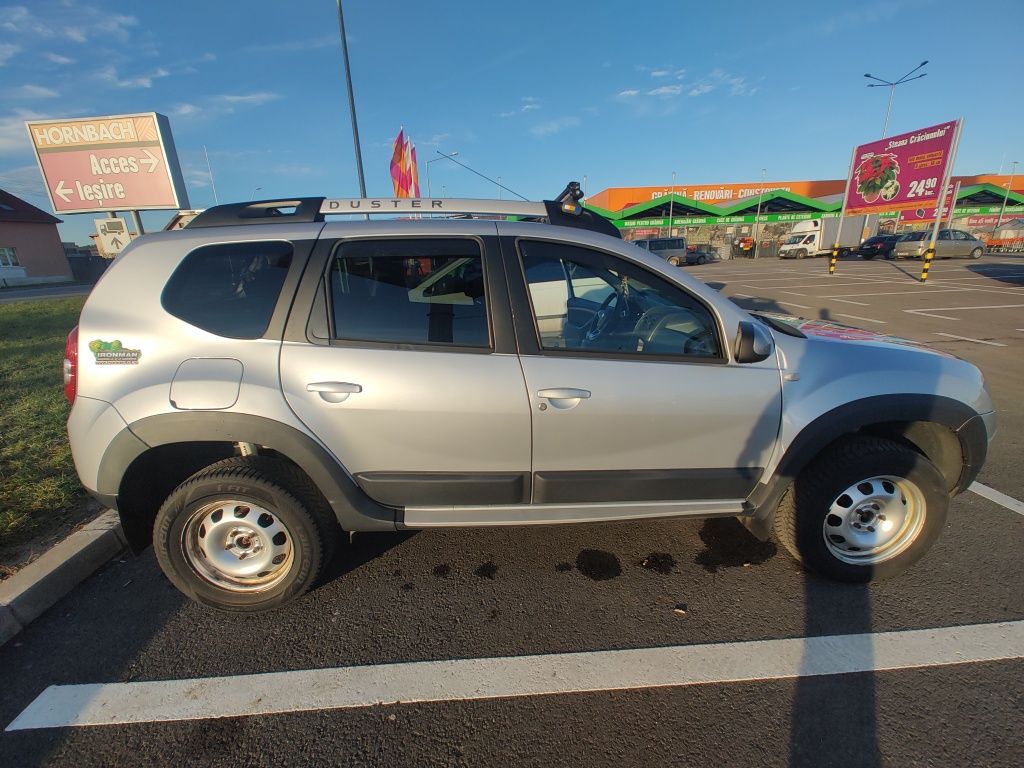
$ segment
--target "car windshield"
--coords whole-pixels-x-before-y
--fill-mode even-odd
[[[784,244],[796,244],[801,242],[805,234],[794,234],[784,241]]]

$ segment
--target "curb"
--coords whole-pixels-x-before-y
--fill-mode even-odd
[[[125,548],[126,542],[116,511],[109,510],[62,540],[36,560],[0,584],[0,646],[7,642],[103,565]]]

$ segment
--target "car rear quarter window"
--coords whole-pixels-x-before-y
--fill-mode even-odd
[[[484,282],[483,260],[480,244],[472,239],[397,239],[342,242],[337,248],[330,269],[330,297],[332,338],[343,341],[486,348],[491,345]]]
[[[195,249],[186,256],[167,282],[161,297],[162,306],[170,314],[190,324],[217,335],[231,338],[246,339],[260,338],[266,332],[292,260],[293,250],[291,243],[279,241],[260,241],[256,242],[213,244]]]

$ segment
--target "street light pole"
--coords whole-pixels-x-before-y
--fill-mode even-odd
[[[249,199],[251,201],[254,199],[256,192],[260,191],[264,188],[258,186],[253,189]]]
[[[353,89],[344,21],[341,0],[336,0],[338,15],[342,50],[351,120],[360,195],[363,199],[367,197],[363,168]]]
[[[671,175],[672,177],[672,182],[670,190],[670,202],[668,222],[668,236],[672,237],[672,227],[674,196],[676,173],[674,170]]]
[[[920,64],[902,77],[895,81],[891,81],[879,78],[869,73],[863,76],[878,82],[868,84],[867,87],[890,87],[890,92],[882,134],[882,138],[886,137],[896,86],[924,77],[928,73],[923,73],[919,74],[914,77],[909,77],[929,63],[926,59]]]
[[[1002,220],[1007,204],[1008,198],[1014,178],[1018,161],[1012,161],[1010,178],[1009,179],[1004,197],[993,233],[994,236],[996,231],[1000,225],[1001,227]]]
[[[766,174],[766,169],[762,168],[761,184],[759,190],[759,196],[754,225],[754,231],[755,235],[754,242],[754,258],[758,259],[759,241],[759,219],[761,214],[761,210]]]
[[[442,156],[440,157],[425,161],[425,165],[426,177],[428,189],[428,198],[431,197],[431,190],[429,172],[429,165],[434,162],[444,159],[450,159],[458,155],[458,150],[446,155],[437,151]]]

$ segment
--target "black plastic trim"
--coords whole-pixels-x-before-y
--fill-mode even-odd
[[[545,200],[544,203],[550,224],[588,230],[611,236],[621,240],[622,236],[619,230],[608,219],[593,211],[582,207],[579,203],[569,204],[574,206],[574,212],[563,211],[561,202]]]
[[[771,478],[757,486],[747,500],[748,507],[760,521],[770,520],[790,482],[827,446],[844,435],[854,434],[869,427],[888,423],[929,422],[941,424],[957,433],[963,453],[963,469],[953,492],[962,491],[979,472],[987,454],[987,433],[978,413],[962,402],[937,395],[904,394],[876,396],[849,402],[823,414],[806,426],[793,440]]]
[[[330,505],[343,529],[351,531],[389,531],[395,529],[395,510],[379,505],[364,494],[339,463],[325,448],[297,429],[273,420],[250,414],[206,411],[202,412],[170,413],[147,417],[132,423],[128,427],[137,438],[150,447],[176,443],[209,442],[249,442],[271,449],[288,458],[306,472]],[[123,476],[128,467],[122,454],[112,454],[108,451],[101,463],[101,476]]]
[[[528,503],[530,498],[530,472],[491,473],[481,472],[464,473],[442,472],[368,472],[355,475],[358,485],[368,496],[379,503],[391,506],[509,504]]]
[[[323,222],[325,216],[319,211],[326,197],[306,197],[286,199],[253,201],[220,205],[209,208],[197,215],[186,227],[187,229],[233,225],[300,223]],[[282,213],[281,208],[295,208],[293,213]]]
[[[534,503],[574,503],[742,499],[748,495],[763,472],[762,468],[737,467],[733,468],[622,470],[596,471],[543,471],[534,473]]]

